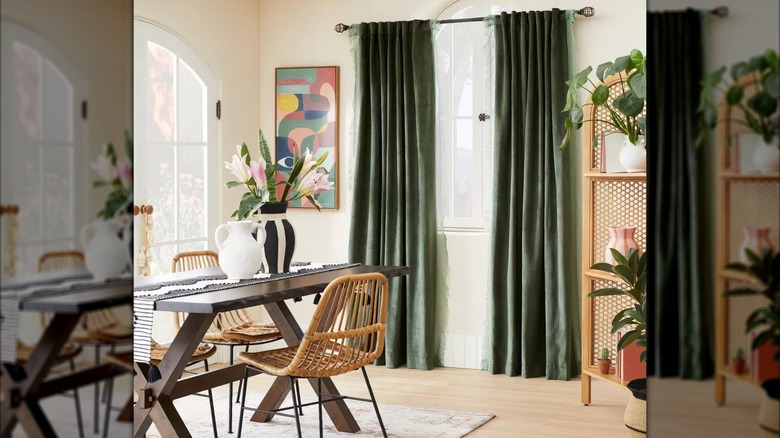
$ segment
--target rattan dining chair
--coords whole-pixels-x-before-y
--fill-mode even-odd
[[[388,284],[386,277],[377,273],[368,273],[337,278],[327,286],[317,307],[311,322],[299,345],[274,350],[237,354],[247,365],[244,373],[238,436],[241,437],[244,410],[269,413],[295,418],[298,436],[301,437],[300,408],[316,404],[319,409],[319,424],[320,438],[323,434],[322,403],[345,399],[372,401],[383,436],[387,435],[365,367],[379,357],[383,350],[385,333]],[[270,410],[246,408],[246,392],[249,369],[278,377],[288,377],[294,406]],[[339,375],[361,369],[371,399],[322,393],[321,379]],[[317,378],[317,402],[302,404],[298,382],[300,378]],[[294,415],[280,412],[293,409]]]
[[[245,309],[219,313],[205,335],[203,340],[219,346],[227,346],[229,350],[229,364],[234,365],[234,348],[243,346],[245,351],[249,351],[249,347],[270,343],[281,339],[281,335],[275,324],[256,322]],[[218,255],[215,251],[202,251],[182,252],[173,257],[171,272],[179,272],[218,266]],[[233,408],[232,404],[233,394],[233,384],[232,381],[229,385],[228,433],[232,433],[232,426]],[[174,326],[178,330],[186,317],[185,313],[179,313]],[[241,391],[241,386],[239,386],[235,403],[239,402],[238,396]]]
[[[131,344],[133,337],[133,328],[131,324],[121,322],[110,308],[86,313],[79,320],[80,332],[72,335],[68,340],[83,346],[88,346],[94,348],[94,359],[95,365],[99,365],[101,361],[101,348],[108,347],[111,353],[115,352],[117,346]],[[85,266],[83,252],[70,250],[68,251],[54,251],[45,253],[40,256],[38,262],[38,272],[44,272]],[[95,381],[94,390],[94,422],[93,429],[94,433],[99,433],[99,402],[105,402],[107,393],[105,385],[102,400],[100,396],[100,383]],[[44,326],[48,324],[49,315],[41,313],[41,324]]]

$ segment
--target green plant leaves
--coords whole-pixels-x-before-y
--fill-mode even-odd
[[[728,90],[726,94],[726,102],[730,105],[737,105],[741,101],[744,94],[744,90],[741,86],[737,84],[733,84]]]
[[[632,90],[628,90],[622,95],[617,97],[613,102],[613,106],[619,111],[625,115],[631,117],[638,116],[642,111],[644,107],[644,100],[635,94]]]
[[[596,70],[596,75],[599,80],[599,81],[604,82],[604,80],[609,71],[611,70],[613,64],[610,60],[610,62],[606,62],[599,65]]]
[[[777,99],[772,97],[767,91],[762,91],[752,96],[747,102],[748,106],[758,114],[764,117],[767,117],[773,114],[777,108]]]
[[[594,105],[602,105],[606,103],[609,97],[609,88],[602,84],[597,87],[592,94],[591,100]]]
[[[646,98],[647,87],[646,76],[642,72],[636,71],[629,76],[628,81],[629,87],[634,93],[637,97],[642,99]]]
[[[615,74],[628,70],[631,65],[631,59],[630,55],[625,55],[627,56],[622,56],[616,59],[608,71],[608,75]]]
[[[762,84],[769,96],[775,99],[780,98],[780,72],[776,71],[772,71],[765,75],[762,80]]]
[[[225,183],[225,186],[228,188],[232,188],[237,187],[243,185],[243,183],[236,181],[229,181]]]
[[[629,57],[630,61],[629,69],[635,69],[639,73],[644,74],[645,70],[645,65],[646,59],[642,53],[642,52],[637,49],[633,49],[630,53]]]

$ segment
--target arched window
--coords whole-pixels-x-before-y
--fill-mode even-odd
[[[219,87],[217,79],[211,69],[193,49],[172,33],[152,23],[136,18],[134,29],[134,78],[135,203],[153,205],[154,217],[151,275],[169,272],[172,258],[177,252],[208,249],[214,241],[210,231],[214,229],[219,216],[218,207],[219,170],[216,107]]]
[[[85,180],[86,140],[86,123],[79,115],[79,107],[86,96],[84,80],[56,46],[31,29],[3,19],[2,28],[2,188],[1,196],[3,204],[15,204],[19,206],[16,275],[36,272],[38,258],[43,252],[78,248],[77,232],[82,226],[85,216],[87,184]]]

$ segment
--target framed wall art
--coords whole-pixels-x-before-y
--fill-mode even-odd
[[[286,179],[290,172],[293,161],[293,156],[297,153],[304,154],[308,149],[316,159],[327,151],[328,155],[318,171],[328,173],[328,180],[334,184],[334,188],[313,196],[323,209],[338,209],[339,189],[338,167],[339,111],[338,105],[339,81],[339,66],[324,66],[322,67],[299,67],[277,68],[275,78],[275,145],[276,161],[281,164],[278,177]],[[315,208],[308,199],[304,198],[290,203],[289,207],[308,208]]]

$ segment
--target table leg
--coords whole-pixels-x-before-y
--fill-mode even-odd
[[[138,393],[139,399],[134,408],[134,437],[142,438],[153,421],[162,436],[174,436],[182,438],[192,437],[174,406],[170,395],[174,388],[184,369],[191,360],[193,354],[217,314],[200,314],[190,313],[185,320],[159,366],[161,379],[150,383],[145,379],[147,367],[142,364],[136,363],[134,367],[137,374],[134,380],[134,389]]]
[[[264,305],[269,314],[279,330],[288,346],[298,345],[303,337],[303,332],[287,306],[284,302],[275,302]],[[360,428],[343,399],[338,401],[326,403],[324,407],[329,416],[338,430],[344,432],[358,432]],[[277,378],[259,405],[257,409],[270,410],[279,408],[289,392],[290,388],[286,378]],[[321,383],[327,393],[338,395],[338,391],[332,380],[328,378],[322,378]],[[255,412],[250,421],[265,422],[273,418],[273,414],[269,414],[261,412]],[[313,389],[317,391],[317,378],[308,379]]]
[[[29,436],[56,436],[48,420],[38,404],[36,397],[38,391],[49,372],[54,361],[74,330],[80,318],[78,315],[55,314],[34,349],[27,364],[23,368],[22,379],[14,380],[6,368],[3,373],[3,389],[6,393],[6,399],[0,413],[0,437],[10,437],[11,433],[18,422]],[[12,403],[12,394],[16,400]]]

